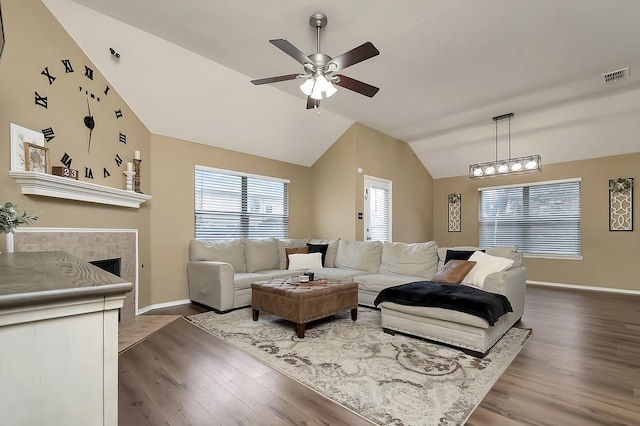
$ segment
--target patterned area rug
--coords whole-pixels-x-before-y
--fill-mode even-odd
[[[496,344],[485,358],[477,359],[454,349],[398,334],[391,336],[384,333],[380,325],[380,311],[359,307],[357,321],[352,321],[348,311],[307,325],[304,339],[296,338],[295,324],[261,312],[259,321],[252,321],[251,309],[247,308],[220,315],[213,312],[200,313],[186,318],[195,325],[250,354],[275,369],[344,406],[376,424],[393,425],[462,425],[530,338],[531,330],[513,328]]]

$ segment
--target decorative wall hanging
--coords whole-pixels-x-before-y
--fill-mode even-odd
[[[619,178],[609,180],[609,231],[633,231],[633,194],[634,178]]]
[[[448,232],[461,232],[461,193],[453,193],[448,195]]]

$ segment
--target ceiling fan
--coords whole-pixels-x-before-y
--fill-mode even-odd
[[[308,56],[284,39],[274,39],[269,42],[302,64],[304,68],[304,73],[283,75],[274,77],[252,80],[251,82],[256,85],[266,84],[296,79],[305,79],[300,86],[303,93],[307,95],[307,109],[318,108],[321,99],[331,97],[337,90],[333,84],[343,87],[369,97],[373,97],[378,92],[379,88],[346,76],[335,73],[353,65],[376,56],[380,53],[371,42],[367,42],[334,58],[320,52],[320,30],[327,25],[327,18],[324,14],[316,13],[310,17],[309,22],[312,27],[316,28],[317,34],[317,52]]]

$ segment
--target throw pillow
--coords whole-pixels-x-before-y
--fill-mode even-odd
[[[312,253],[310,254],[293,254],[289,255],[289,270],[305,270],[317,268],[322,268],[322,257],[321,253]]]
[[[322,257],[322,266],[325,267],[326,255],[328,248],[328,244],[319,244],[307,243],[308,251],[308,253],[321,253]]]
[[[483,287],[486,276],[492,273],[503,271],[513,266],[514,260],[490,255],[479,251],[477,251],[469,258],[470,262],[475,260],[476,264],[463,279],[462,282],[481,288]]]
[[[448,249],[446,253],[444,264],[446,265],[449,261],[453,259],[462,260],[468,260],[477,250],[454,250]],[[486,250],[479,250],[483,252]]]
[[[455,284],[460,283],[462,280],[474,266],[477,262],[464,260],[453,259],[446,263],[442,270],[434,274],[431,281]]]
[[[290,270],[289,265],[289,261],[290,263],[289,256],[292,254],[306,254],[310,251],[308,251],[308,247],[304,246],[303,247],[287,248],[285,249],[286,257],[286,264],[285,268]]]

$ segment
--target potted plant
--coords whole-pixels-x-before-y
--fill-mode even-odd
[[[17,209],[17,205],[7,202],[2,206],[0,208],[0,233],[7,234],[7,252],[13,252],[13,231],[21,225],[27,225],[38,219],[38,215],[30,215],[24,210],[21,215]]]

